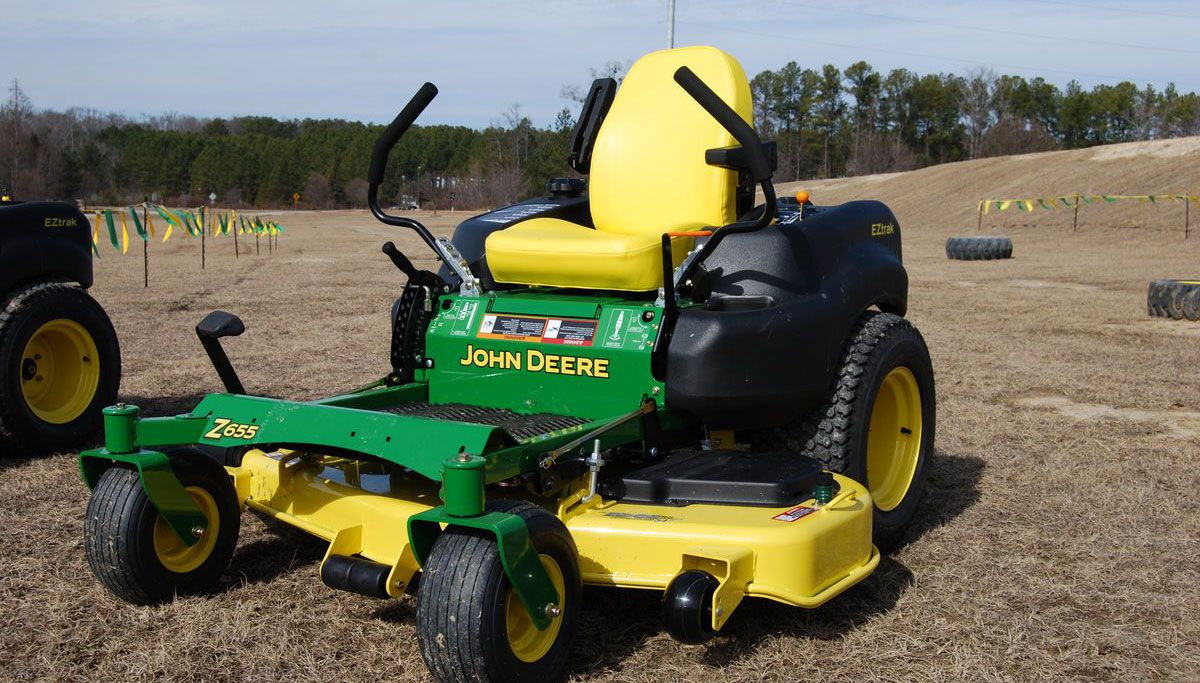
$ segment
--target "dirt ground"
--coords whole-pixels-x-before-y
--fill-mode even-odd
[[[1066,212],[989,215],[983,232],[1013,236],[1015,258],[998,262],[952,262],[943,256],[946,236],[975,233],[977,199],[1079,193],[1200,192],[1200,144],[1167,149],[1153,145],[976,161],[902,174],[806,184],[819,204],[874,196],[892,204],[900,221],[912,287],[909,313],[931,346],[938,382],[937,453],[923,506],[907,546],[884,560],[875,575],[817,611],[806,611],[759,601],[743,603],[721,636],[705,647],[680,646],[661,629],[655,593],[590,589],[571,673],[573,680],[634,681],[1200,679],[1200,519],[1193,497],[1200,483],[1200,324],[1150,319],[1145,310],[1146,284],[1157,277],[1200,277],[1200,233],[1183,240],[1183,204],[1087,207],[1074,234]],[[87,494],[70,453],[41,459],[4,458],[0,548],[10,565],[0,576],[0,677],[15,680],[427,680],[414,635],[412,599],[382,602],[325,589],[316,575],[323,544],[247,513],[235,559],[217,594],[152,608],[131,607],[114,600],[91,578],[80,540]],[[411,236],[378,224],[362,212],[278,214],[287,231],[276,254],[234,256],[230,237],[208,241],[208,268],[200,270],[198,240],[151,244],[151,287],[143,290],[140,254],[104,255],[97,268],[96,296],[111,314],[122,342],[125,372],[121,395],[153,415],[183,411],[219,384],[191,330],[205,312],[220,307],[242,315],[249,332],[226,345],[250,391],[306,400],[374,379],[387,369],[388,309],[404,281],[378,249],[391,238],[411,255],[426,255]],[[418,216],[445,234],[465,215]]]

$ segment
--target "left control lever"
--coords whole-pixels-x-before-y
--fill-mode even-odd
[[[219,340],[224,337],[241,335],[246,329],[244,323],[234,314],[218,310],[210,313],[196,326],[196,332],[205,351],[221,379],[228,393],[235,394],[247,394],[237,374],[233,368]]]

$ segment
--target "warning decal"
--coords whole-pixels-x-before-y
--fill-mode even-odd
[[[771,518],[776,521],[791,522],[796,521],[818,510],[819,508],[806,505],[799,505],[775,516]]]
[[[597,328],[597,322],[592,320],[552,319],[548,322],[542,342],[580,346],[590,346],[595,336]]]
[[[596,333],[597,322],[593,320],[531,317],[497,314],[489,314],[484,316],[477,335],[479,338],[502,339],[535,343],[550,343],[577,346],[591,346]]]

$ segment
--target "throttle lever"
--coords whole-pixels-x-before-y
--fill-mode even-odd
[[[397,248],[392,241],[388,241],[382,247],[382,252],[388,256],[394,265],[408,277],[410,281],[417,277],[417,271],[410,260],[401,252]]]

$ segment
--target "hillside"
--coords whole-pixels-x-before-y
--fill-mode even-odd
[[[931,231],[941,237],[975,230],[977,201],[983,198],[1007,198],[1086,194],[1200,193],[1200,136],[1164,140],[1115,144],[1084,149],[999,157],[937,165],[910,172],[780,184],[779,195],[809,188],[816,203],[834,203],[856,198],[879,198],[890,205],[905,228],[920,226],[922,232]],[[1183,225],[1183,203],[1176,202],[1146,209],[1135,203],[1080,208],[1080,228],[1146,227],[1168,229]],[[1061,210],[1052,213],[1039,208],[1032,215],[1013,208],[1002,214],[992,213],[984,218],[984,232],[1036,225],[1043,228],[1070,228],[1070,212]],[[1200,207],[1192,206],[1193,227],[1200,226]]]

